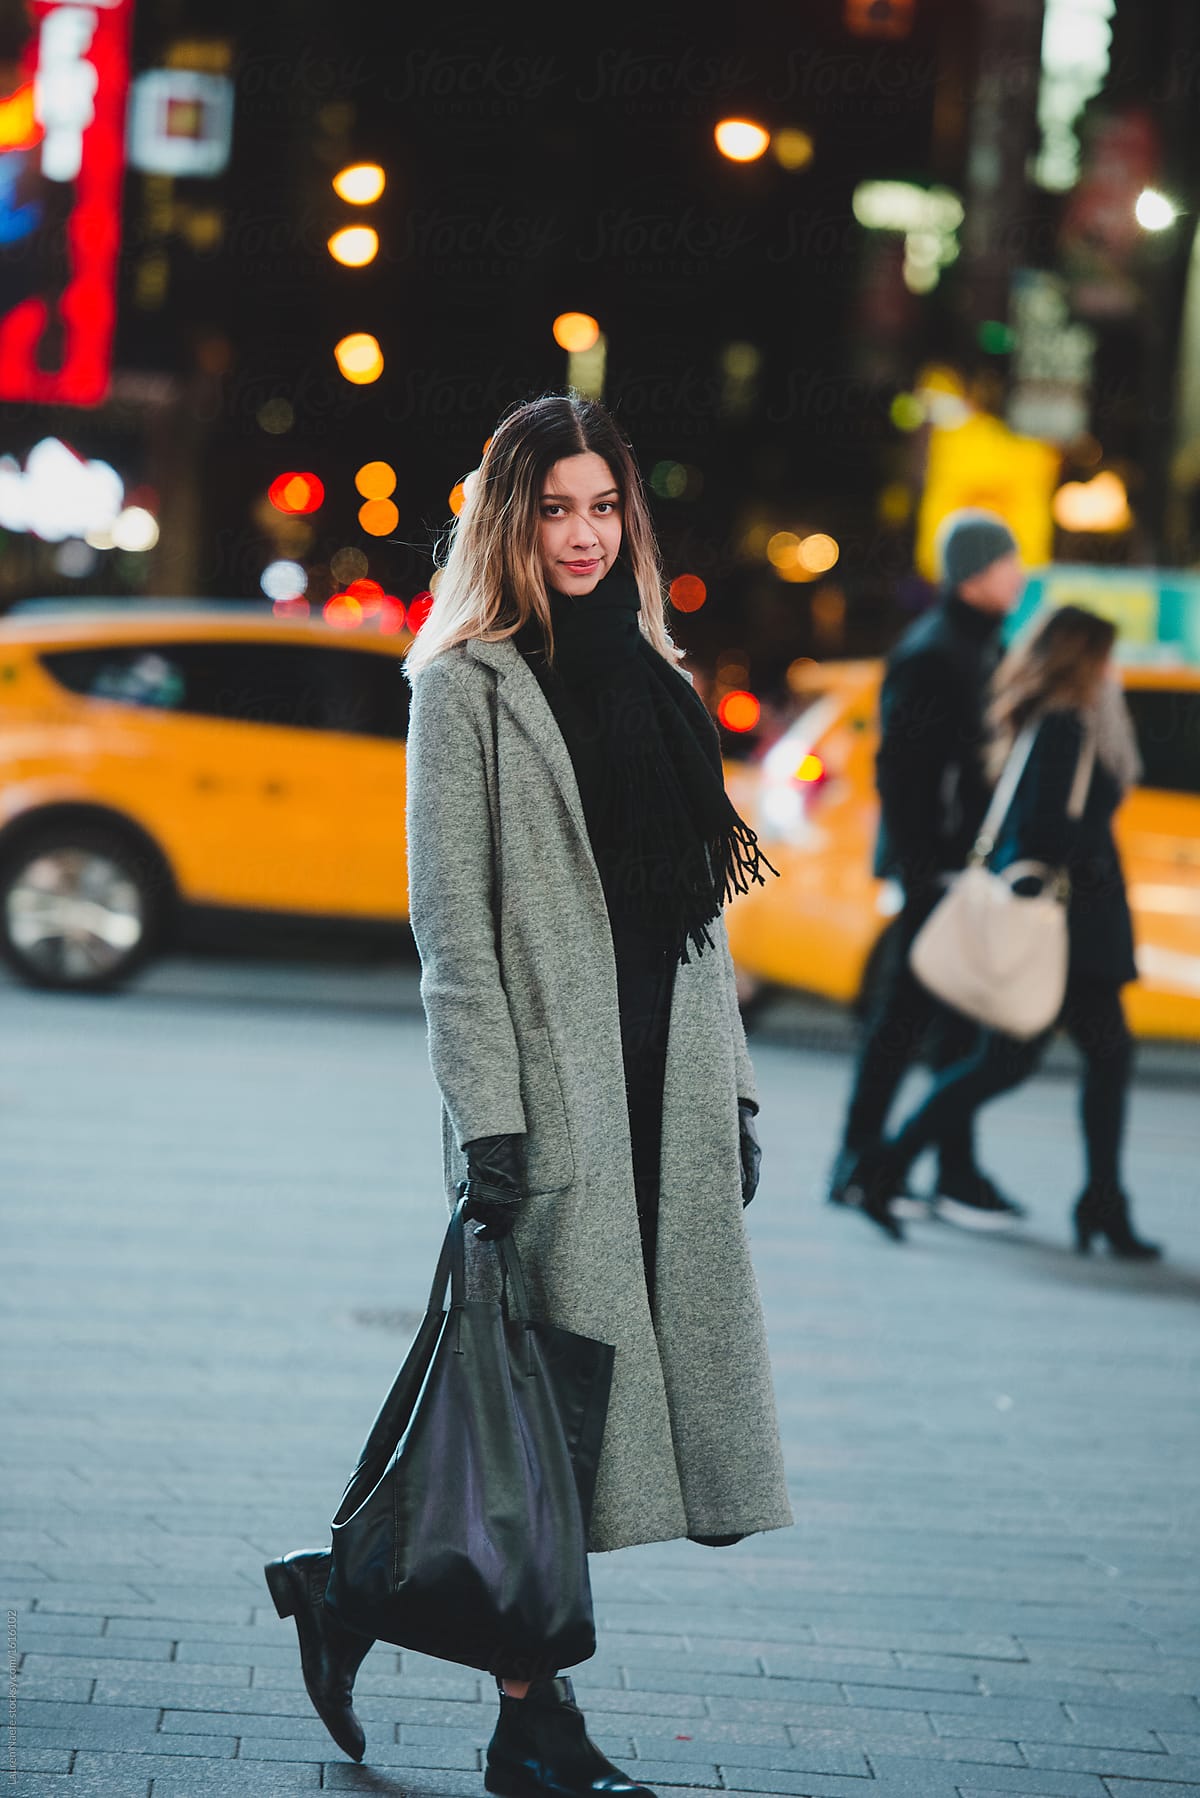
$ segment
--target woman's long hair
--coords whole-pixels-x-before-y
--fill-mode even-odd
[[[547,394],[517,405],[497,426],[487,446],[467,499],[449,530],[432,583],[434,601],[403,662],[409,679],[445,649],[474,637],[494,642],[509,637],[533,615],[539,620],[553,661],[553,628],[539,550],[541,491],[546,472],[560,459],[591,450],[606,460],[620,494],[623,556],[628,562],[641,595],[640,628],[655,648],[674,665],[685,653],[672,642],[666,623],[666,600],[660,559],[640,474],[630,446],[605,408],[597,402],[570,394]]]
[[[1117,637],[1112,622],[1082,607],[1068,604],[1048,612],[1008,653],[993,676],[992,694],[986,717],[988,737],[985,753],[988,776],[995,781],[1019,734],[1038,711],[1056,708],[1086,708],[1096,699],[1105,663]]]

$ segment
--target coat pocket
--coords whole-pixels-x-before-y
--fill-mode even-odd
[[[572,1145],[560,1080],[547,1026],[529,1023],[521,1030],[519,1040],[521,1096],[527,1123],[526,1151],[527,1197],[565,1190],[573,1183],[575,1169]]]

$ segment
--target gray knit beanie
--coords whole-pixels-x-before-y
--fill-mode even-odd
[[[952,592],[963,582],[1019,547],[1007,523],[995,513],[981,509],[965,508],[949,514],[940,525],[935,542],[943,589]]]

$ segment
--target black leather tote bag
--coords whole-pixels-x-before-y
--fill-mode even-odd
[[[594,1655],[595,1631],[585,1541],[615,1359],[614,1347],[531,1319],[519,1258],[511,1237],[494,1244],[505,1276],[500,1300],[466,1301],[462,1202],[451,1217],[424,1320],[370,1433],[332,1524],[332,1568],[324,1598],[337,1620],[376,1639],[510,1678],[541,1679]]]

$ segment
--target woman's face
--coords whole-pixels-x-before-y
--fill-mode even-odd
[[[563,458],[546,471],[539,504],[539,541],[543,575],[548,585],[570,595],[587,595],[609,571],[621,546],[622,528],[619,491],[608,463],[599,454],[589,451]]]

